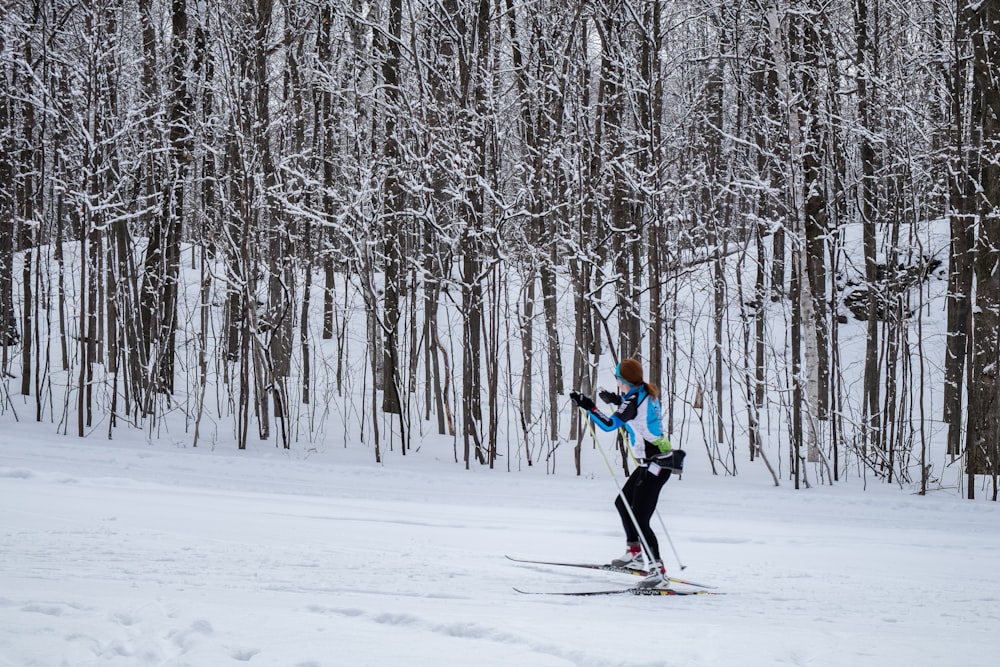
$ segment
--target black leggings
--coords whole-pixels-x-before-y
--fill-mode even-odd
[[[654,513],[660,491],[671,474],[669,470],[661,469],[657,475],[653,475],[644,467],[637,467],[629,477],[622,489],[622,494],[617,497],[615,503],[623,524],[627,541],[633,543],[640,542],[640,531],[652,553],[650,555],[653,560],[661,560],[658,542],[650,526],[650,520]],[[638,531],[622,500],[622,495],[626,498],[638,523]]]

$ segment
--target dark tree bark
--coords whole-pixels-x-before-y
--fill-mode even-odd
[[[826,240],[829,236],[826,193],[823,172],[825,166],[822,153],[826,144],[825,130],[820,126],[820,92],[813,78],[819,76],[821,63],[818,32],[821,28],[818,22],[806,30],[807,73],[803,80],[803,98],[806,102],[805,115],[811,119],[806,146],[803,155],[804,185],[804,222],[806,262],[814,322],[811,335],[815,336],[816,357],[809,361],[817,367],[809,372],[815,374],[816,394],[809,399],[816,402],[814,410],[817,417],[824,420],[828,418],[830,381],[829,316],[827,295],[828,287],[827,251]]]
[[[942,89],[946,91],[949,219],[950,235],[947,305],[947,332],[943,397],[943,419],[948,425],[947,449],[950,455],[957,456],[961,453],[965,427],[963,404],[969,364],[969,335],[973,282],[972,254],[974,246],[975,212],[973,196],[975,182],[970,170],[968,128],[974,121],[966,108],[968,56],[963,45],[968,43],[968,22],[959,19],[951,38],[946,41],[951,45],[951,68],[942,72]],[[959,16],[965,15],[966,0],[959,0]],[[938,11],[942,22],[946,20],[943,9]]]
[[[976,3],[965,7],[962,18],[967,24],[972,46],[972,65],[975,96],[973,100],[971,121],[977,132],[975,169],[978,185],[975,206],[979,219],[979,231],[973,265],[975,273],[975,305],[972,318],[971,376],[968,411],[967,462],[969,498],[974,497],[975,475],[993,475],[993,500],[998,499],[997,477],[1000,466],[998,459],[1000,432],[1000,385],[998,379],[1000,356],[1000,259],[1000,153],[1000,48],[996,38],[1000,33],[1000,8],[994,3]]]
[[[6,347],[16,345],[19,339],[13,294],[13,274],[14,242],[17,228],[14,195],[15,171],[14,158],[17,153],[14,146],[14,135],[12,117],[12,96],[6,85],[11,74],[0,69],[0,183],[6,184],[0,190],[0,346],[4,347],[3,354],[3,368],[7,368],[7,352]]]
[[[166,175],[160,197],[162,208],[152,223],[145,255],[140,311],[144,367],[151,369],[143,410],[149,412],[152,407],[151,400],[154,392],[172,393],[174,385],[178,287],[180,268],[180,246],[184,216],[184,187],[192,154],[191,140],[189,131],[191,102],[187,87],[189,43],[186,0],[171,0],[171,56],[167,116],[168,152],[164,171]],[[154,91],[148,90],[147,95],[155,95]]]
[[[399,351],[400,301],[402,297],[405,272],[403,265],[403,230],[404,200],[398,174],[400,167],[400,152],[397,125],[397,115],[404,113],[400,84],[400,58],[402,19],[402,0],[390,0],[388,10],[388,29],[383,38],[385,55],[381,67],[385,98],[383,160],[386,171],[382,207],[382,217],[385,276],[383,338],[383,412],[401,415]]]
[[[876,447],[881,440],[882,419],[880,394],[881,376],[879,360],[879,300],[881,292],[878,281],[876,226],[878,222],[878,204],[876,174],[876,154],[872,140],[876,131],[872,106],[872,73],[874,50],[869,38],[868,0],[854,0],[854,26],[856,42],[856,77],[859,119],[864,130],[859,140],[861,176],[860,183],[860,220],[862,225],[865,278],[867,285],[867,330],[864,373],[862,430],[865,446]]]

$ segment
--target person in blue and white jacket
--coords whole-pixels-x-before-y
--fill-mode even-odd
[[[684,454],[681,450],[673,450],[661,427],[660,418],[660,402],[656,386],[644,381],[642,367],[637,360],[629,358],[622,361],[615,370],[620,393],[602,391],[598,394],[602,400],[618,407],[610,416],[598,409],[592,399],[577,392],[570,392],[570,399],[585,411],[594,424],[609,433],[622,427],[628,434],[632,453],[636,467],[622,488],[615,502],[626,535],[627,551],[622,557],[613,560],[610,564],[631,569],[641,569],[644,564],[642,553],[642,540],[647,545],[652,565],[648,574],[637,586],[647,588],[668,588],[669,582],[660,555],[658,541],[650,526],[660,492],[673,471],[681,472]],[[630,516],[629,507],[634,517]]]

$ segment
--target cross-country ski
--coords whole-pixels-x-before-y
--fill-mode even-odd
[[[667,588],[651,588],[629,587],[631,588],[600,590],[576,591],[530,591],[514,588],[517,593],[531,595],[575,596],[579,597],[596,596],[630,595],[643,596],[682,596],[705,595],[722,595],[722,592],[703,590],[679,590]]]
[[[647,570],[629,568],[608,564],[581,563],[525,559],[514,557],[507,554],[506,558],[511,561],[522,564],[576,568],[627,574],[646,577]],[[692,581],[675,577],[668,577],[668,581],[672,583],[681,584],[704,589],[715,589],[717,586]]]

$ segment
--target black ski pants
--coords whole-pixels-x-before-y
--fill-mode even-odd
[[[655,476],[645,467],[637,467],[631,474],[622,488],[622,493],[616,498],[615,505],[621,518],[628,542],[640,542],[640,532],[651,552],[650,556],[655,560],[661,560],[657,539],[650,526],[650,521],[654,513],[660,492],[672,472],[662,468]],[[629,514],[623,501],[622,496],[626,499],[634,514],[638,527]]]

